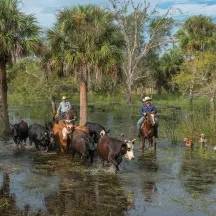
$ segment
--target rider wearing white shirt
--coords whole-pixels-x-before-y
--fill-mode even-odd
[[[57,112],[60,116],[61,113],[61,116],[63,119],[65,115],[65,111],[66,113],[69,109],[70,111],[71,105],[67,100],[66,102],[66,96],[63,96],[62,99],[63,100],[59,105]]]

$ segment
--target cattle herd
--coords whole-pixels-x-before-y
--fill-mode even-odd
[[[16,145],[26,145],[27,138],[29,138],[29,145],[32,145],[34,143],[36,150],[45,152],[49,151],[54,150],[61,152],[67,152],[71,153],[72,157],[76,154],[81,155],[81,160],[85,163],[89,161],[89,159],[92,164],[96,151],[98,156],[102,159],[102,165],[105,162],[112,165],[115,169],[115,171],[119,171],[119,164],[121,163],[123,155],[130,160],[134,159],[133,147],[134,145],[135,139],[131,141],[129,140],[122,140],[122,137],[118,139],[114,138],[110,136],[108,131],[101,125],[97,123],[87,122],[85,126],[77,126],[73,122],[65,120],[61,120],[57,122],[53,121],[48,123],[44,126],[35,123],[29,126],[24,120],[14,125],[10,124],[11,130],[11,134]]]

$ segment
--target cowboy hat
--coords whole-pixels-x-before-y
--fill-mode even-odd
[[[153,100],[149,97],[146,97],[141,100],[144,102]]]
[[[64,96],[63,95],[62,100],[65,100],[66,98],[66,96]]]

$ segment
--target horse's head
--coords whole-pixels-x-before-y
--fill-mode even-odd
[[[77,119],[77,113],[74,107],[73,107],[65,113],[65,120],[69,120],[76,121]]]
[[[147,115],[147,122],[153,126],[155,125],[155,113],[151,112],[148,112]]]

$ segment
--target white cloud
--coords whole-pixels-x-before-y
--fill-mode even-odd
[[[208,16],[214,16],[216,11],[216,4],[212,5],[202,4],[177,4],[173,6],[173,8],[177,8],[181,10],[183,14],[188,15],[195,15],[202,14]]]
[[[64,6],[69,5],[80,4],[84,4],[91,3],[105,6],[109,4],[109,0],[22,0],[23,4],[19,7],[26,13],[31,13],[35,14],[41,26],[46,27],[51,27],[55,20],[55,10]],[[186,15],[192,15],[201,14],[209,16],[215,16],[216,12],[216,4],[210,5],[208,4],[216,1],[214,0],[159,0],[160,3],[165,4],[168,9],[171,5],[173,8],[170,16],[177,16],[182,17]],[[159,8],[160,15],[166,13],[167,9],[163,9]],[[149,0],[153,7],[158,1],[158,0]],[[143,2],[143,0],[134,0],[136,3]],[[181,10],[183,14],[180,14],[177,8]]]

